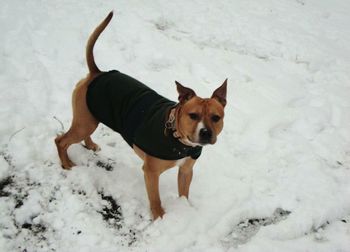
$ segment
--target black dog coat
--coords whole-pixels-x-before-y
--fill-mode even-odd
[[[166,134],[164,132],[166,120],[170,110],[176,103],[165,98],[137,80],[116,70],[101,74],[97,77],[89,84],[87,92],[87,104],[90,111],[96,119],[117,132],[122,136],[131,147],[135,144],[146,153],[155,157],[166,160],[177,160],[189,156],[196,160],[201,154],[202,146],[191,147],[183,144],[175,138],[172,133]]]

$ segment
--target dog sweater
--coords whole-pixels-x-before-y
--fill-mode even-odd
[[[86,97],[88,108],[96,119],[120,134],[131,147],[135,145],[150,155],[165,160],[177,160],[189,156],[195,160],[201,155],[202,147],[200,146],[193,147],[182,144],[179,140],[174,137],[172,131],[165,134],[165,126],[170,110],[177,104],[167,99],[137,80],[116,70],[103,73],[97,77],[89,84]]]

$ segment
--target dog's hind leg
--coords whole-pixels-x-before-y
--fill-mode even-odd
[[[57,149],[59,157],[61,161],[62,168],[67,169],[69,169],[75,165],[69,158],[67,152],[69,145],[65,144],[64,138],[66,138],[66,134],[64,134],[56,137],[55,142]]]
[[[93,143],[90,137],[90,136],[97,127],[97,123],[93,125],[91,123],[88,127],[81,125],[72,125],[72,126],[68,132],[63,135],[59,136],[55,139],[55,141],[60,159],[62,163],[62,167],[65,169],[69,169],[74,166],[76,165],[69,159],[67,151],[70,145],[81,142],[81,141],[89,139],[92,142],[88,144],[93,144],[97,146],[97,145]]]
[[[71,127],[68,132],[56,138],[55,141],[60,159],[62,163],[62,167],[65,169],[69,169],[75,165],[69,158],[67,152],[68,147],[74,143],[78,143],[84,140],[88,148],[97,148],[97,145],[91,140],[90,135],[94,132],[98,125],[98,122],[93,116],[90,112],[87,106],[86,100],[87,86],[90,81],[90,78],[85,78],[78,83],[73,93],[72,101],[73,109],[73,121]]]

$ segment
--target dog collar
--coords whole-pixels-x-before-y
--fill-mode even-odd
[[[168,119],[165,123],[165,128],[169,130],[176,131],[175,116],[175,108],[172,108],[169,114],[169,118]]]
[[[165,133],[167,136],[167,131],[170,131],[174,138],[178,140],[182,143],[185,144],[181,139],[181,137],[178,133],[176,129],[176,116],[175,118],[176,110],[176,106],[174,106],[170,111],[168,119],[165,123]]]

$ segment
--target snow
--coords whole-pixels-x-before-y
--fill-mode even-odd
[[[350,251],[350,49],[348,45],[350,38],[350,4],[347,0],[325,1],[308,0],[256,1],[147,1],[87,1],[75,2],[66,0],[57,2],[15,0],[2,2],[0,12],[0,28],[2,32],[0,77],[0,251],[257,251]],[[172,169],[161,175],[160,190],[166,214],[163,219],[152,222],[141,168],[142,163],[119,135],[101,125],[92,137],[103,149],[96,154],[78,145],[71,146],[68,154],[79,165],[70,171],[61,169],[53,139],[58,133],[68,128],[71,120],[71,93],[75,83],[87,73],[84,55],[86,41],[91,31],[114,8],[114,18],[97,43],[95,50],[96,61],[101,70],[117,69],[140,80],[168,98],[177,99],[175,80],[194,89],[199,96],[207,97],[228,77],[228,100],[224,129],[216,144],[205,148],[195,167],[189,200],[177,196],[177,169]]]

